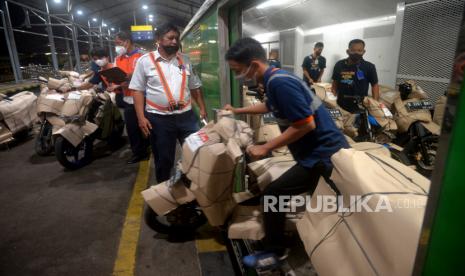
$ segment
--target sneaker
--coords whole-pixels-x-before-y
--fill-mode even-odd
[[[243,260],[243,264],[248,267],[251,268],[259,269],[264,270],[277,268],[277,267],[281,266],[282,262],[285,257],[280,257],[274,253],[272,252],[258,252],[255,254],[249,255],[244,257]]]

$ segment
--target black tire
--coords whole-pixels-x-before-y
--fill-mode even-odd
[[[391,157],[397,161],[398,161],[403,164],[409,166],[411,165],[411,163],[409,159],[407,154],[403,151],[395,150],[397,149],[390,148]]]
[[[68,141],[62,136],[58,136],[55,141],[55,154],[57,159],[62,166],[66,168],[71,170],[75,170],[80,168],[90,163],[92,158],[93,143],[93,139],[86,137],[76,148]]]
[[[193,204],[186,204],[180,206],[175,210],[164,216],[160,216],[147,205],[144,212],[144,219],[148,227],[157,232],[162,234],[183,233],[191,233],[201,226],[207,222],[206,218],[203,213]],[[182,218],[183,222],[178,222],[174,221],[176,216],[181,216],[186,214],[186,217]]]
[[[36,138],[35,145],[35,149],[36,153],[40,156],[46,156],[51,154],[54,149],[54,147],[52,137],[52,133],[53,127],[48,121],[42,124],[41,125],[40,130],[37,137]]]
[[[125,126],[124,122],[122,119],[114,122],[114,126],[108,140],[108,143],[111,145],[119,145],[122,140],[122,138]]]

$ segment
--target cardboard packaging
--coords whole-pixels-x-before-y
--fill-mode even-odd
[[[278,125],[279,124],[266,124],[262,126],[255,132],[254,139],[255,143],[258,144],[263,144],[281,135],[281,131]]]
[[[440,126],[433,122],[430,111],[428,110],[408,110],[405,105],[410,102],[418,102],[422,100],[416,99],[410,99],[403,101],[399,98],[395,100],[394,105],[395,114],[394,118],[398,126],[399,131],[402,133],[407,132],[410,126],[413,122],[420,121],[425,128],[426,128],[432,133],[438,135],[440,134]]]
[[[86,120],[84,124],[71,123],[67,124],[52,134],[57,135],[61,135],[75,147],[77,147],[82,141],[85,137],[90,135],[96,131],[98,127],[98,126]]]
[[[172,184],[168,183],[172,180],[168,180],[159,184],[154,185],[143,191],[141,193],[144,199],[149,206],[159,215],[165,215],[179,206],[179,205],[187,203],[195,200],[195,197],[189,189],[183,184],[181,180],[176,183]]]
[[[374,155],[380,155],[384,156],[389,157],[391,156],[390,152],[388,148],[380,144],[369,142],[359,142],[361,143],[356,143],[350,144],[351,147],[356,150],[370,153]]]
[[[262,115],[246,115],[246,122],[250,125],[251,129],[255,131],[261,127],[264,124]],[[250,96],[245,96],[243,105],[244,107],[256,105],[262,103],[254,97]]]
[[[344,149],[333,155],[332,160],[335,168],[331,177],[337,187],[343,195],[343,202],[338,203],[348,208],[350,203],[348,195],[373,195],[367,203],[370,209],[375,210],[381,197],[386,207],[386,201],[391,208],[392,213],[385,209],[378,212],[368,212],[363,208],[360,212],[344,211],[339,213],[333,212],[306,212],[297,225],[298,231],[318,275],[411,275],[413,267],[423,219],[429,186],[429,180],[419,174],[412,169],[386,156],[375,156],[351,149]],[[311,202],[312,209],[316,206],[315,195],[336,195],[325,181],[321,178]],[[406,202],[410,206],[403,206]]]
[[[248,167],[252,175],[261,191],[263,191],[269,184],[277,179],[284,173],[296,164],[296,163],[291,155],[284,155],[286,156],[273,157],[253,162],[248,164]]]
[[[378,123],[384,130],[393,132],[397,130],[397,125],[394,119],[394,117],[390,110],[382,103],[377,101],[374,99],[370,97],[365,97],[364,101],[364,105],[368,110],[369,114],[375,118]]]
[[[433,116],[433,122],[440,126],[442,125],[442,122],[444,117],[445,109],[447,101],[447,97],[445,96],[441,96],[436,103]]]
[[[50,90],[56,90],[60,91],[65,92],[69,91],[72,87],[67,78],[60,79],[49,78],[48,81],[47,85]]]
[[[1,122],[0,123],[0,144],[7,143],[14,140],[12,132]]]
[[[315,91],[316,95],[321,99],[328,108],[336,108],[338,107],[337,102],[337,97],[332,93],[331,89],[331,83],[316,83],[312,85],[312,87]]]
[[[235,139],[242,148],[245,148],[253,143],[253,131],[250,127],[246,122],[227,117],[223,117],[213,126],[212,130],[221,136],[221,139],[226,143],[231,139]]]
[[[263,239],[265,235],[263,227],[263,220],[260,206],[240,206],[240,205],[236,207],[232,216],[231,223],[228,229],[228,239],[238,239],[259,240]]]
[[[54,90],[50,90],[47,88],[43,90],[42,89],[41,93],[38,98],[37,103],[37,112],[40,116],[41,113],[50,113],[58,115],[61,114],[61,111],[63,107],[67,94],[64,94],[58,93]]]
[[[182,171],[192,182],[190,188],[196,199],[212,226],[216,226],[223,225],[231,213],[236,204],[233,198],[233,182],[235,166],[243,154],[240,146],[236,139],[230,139],[237,134],[238,129],[236,123],[230,124],[230,118],[224,118],[220,119],[225,123],[217,127],[218,123],[213,127],[208,125],[200,131],[189,136],[183,146],[183,159],[181,163]],[[223,137],[230,137],[226,144],[220,142],[220,135],[216,133],[216,129],[220,130]]]
[[[93,94],[89,92],[85,91],[80,92],[74,91],[69,93],[64,103],[61,111],[61,115],[65,117],[78,117],[81,121],[86,115],[90,105],[94,98]]]
[[[32,92],[24,91],[10,97],[11,100],[4,100],[0,101],[0,120],[3,121],[10,131],[14,134],[21,130],[31,127],[36,120],[38,119],[37,114],[36,105],[37,107],[37,98]]]
[[[391,110],[392,110],[394,102],[397,98],[400,98],[400,92],[394,89],[390,90],[386,90],[384,91],[380,90],[380,101],[384,104],[385,104],[388,109]]]

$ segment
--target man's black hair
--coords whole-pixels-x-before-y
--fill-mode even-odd
[[[230,47],[225,55],[225,60],[233,60],[239,63],[245,64],[246,65],[250,65],[251,61],[255,59],[265,62],[267,61],[266,54],[265,50],[260,43],[256,39],[245,37],[247,38],[242,38],[238,40]]]
[[[95,56],[99,58],[104,57],[109,57],[109,53],[108,52],[105,48],[99,47],[94,47],[90,52],[90,56],[93,57]]]
[[[169,32],[171,31],[175,31],[176,33],[180,34],[180,32],[178,28],[174,24],[170,23],[166,23],[162,25],[156,28],[158,29],[155,31],[155,35],[156,39],[160,39],[164,35]]]
[[[353,44],[359,44],[359,43],[363,44],[364,48],[365,46],[365,42],[363,40],[359,39],[354,39],[350,41],[348,45],[349,49]]]
[[[129,33],[124,31],[121,31],[117,33],[115,37],[119,37],[118,38],[125,41],[128,40],[132,43],[133,42],[132,37]]]
[[[323,42],[317,42],[314,47],[315,48],[324,48],[324,46]]]

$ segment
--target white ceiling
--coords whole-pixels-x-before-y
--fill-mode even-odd
[[[312,29],[335,24],[395,14],[398,2],[404,2],[397,0],[289,0],[278,6],[274,6],[262,9],[252,8],[244,12],[243,17],[243,30],[246,35],[255,35],[261,33],[271,32],[299,27],[304,30]]]

